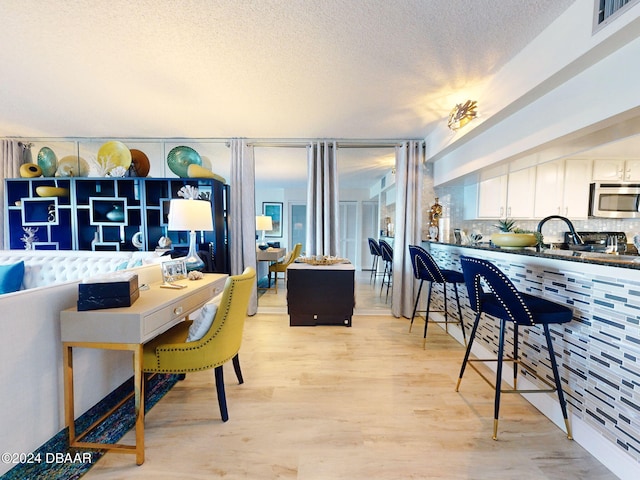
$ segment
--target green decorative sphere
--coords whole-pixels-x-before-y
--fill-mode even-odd
[[[57,168],[57,158],[55,154],[50,147],[42,147],[39,151],[37,157],[37,163],[42,170],[42,175],[46,177],[52,177],[55,175]]]
[[[188,167],[193,164],[200,166],[202,165],[202,160],[199,154],[192,148],[185,146],[179,146],[172,149],[167,156],[167,165],[172,172],[182,178],[188,178]]]

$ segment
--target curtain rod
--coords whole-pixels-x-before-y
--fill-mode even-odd
[[[335,142],[339,148],[393,148],[407,141],[415,141],[424,142],[424,139],[382,139],[378,140],[366,139],[317,139],[283,139],[279,140],[267,139],[262,139],[248,140],[247,146],[262,147],[297,148],[301,148],[306,147],[309,143],[321,141]]]
[[[339,148],[392,148],[408,141],[424,142],[424,139],[409,138],[385,139],[338,139],[316,138],[276,138],[272,139],[264,138],[248,138],[240,137],[247,141],[247,145],[257,147],[302,148],[313,142],[324,141],[335,142]],[[27,137],[11,136],[2,138],[10,140],[17,140],[25,142],[78,142],[85,141],[90,142],[117,139],[124,141],[147,142],[167,142],[171,143],[182,142],[225,143],[228,147],[230,138],[211,137],[207,138],[171,137],[133,137],[111,136],[89,137]]]

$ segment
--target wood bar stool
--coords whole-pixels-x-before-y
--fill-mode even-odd
[[[549,325],[566,323],[572,321],[572,310],[566,306],[518,291],[504,273],[491,263],[485,260],[464,256],[460,256],[462,268],[471,307],[476,313],[475,319],[456,387],[457,392],[467,363],[486,381],[495,388],[493,439],[497,440],[498,419],[501,393],[536,393],[556,391],[565,423],[568,438],[573,439],[567,413],[566,404],[562,388],[550,333]],[[482,313],[488,314],[500,320],[500,327],[495,386],[471,362],[496,362],[496,359],[469,359],[470,353]],[[535,375],[534,371],[526,366],[518,357],[518,339],[519,327],[533,327],[541,325],[545,336],[554,383]],[[518,366],[524,368],[550,388],[522,390],[517,389],[517,380]],[[513,389],[503,389],[501,386],[503,361],[513,362]],[[513,346],[513,357],[504,357],[504,346],[507,321],[512,323],[514,335]],[[483,290],[482,284],[486,285],[490,291]]]
[[[426,339],[428,323],[445,323],[445,329],[448,333],[448,323],[460,324],[465,345],[467,344],[466,336],[460,304],[457,285],[464,283],[464,278],[462,273],[451,270],[440,269],[431,255],[422,247],[415,245],[409,245],[409,251],[413,269],[414,277],[420,281],[419,287],[415,302],[410,324],[409,331],[410,333],[415,318],[417,314],[424,313],[425,322],[423,339],[423,347],[426,343]],[[429,320],[430,307],[432,295],[432,289],[434,283],[443,285],[444,310],[433,310],[433,312],[444,313],[444,321]],[[449,320],[449,315],[447,303],[447,284],[452,284],[454,289],[458,313],[457,319]],[[425,281],[429,282],[429,286],[426,310],[418,310],[419,301],[423,284]]]

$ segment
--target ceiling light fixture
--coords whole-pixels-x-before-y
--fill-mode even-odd
[[[468,100],[463,104],[456,104],[449,115],[448,126],[451,130],[455,131],[465,126],[466,124],[477,116],[477,101]]]

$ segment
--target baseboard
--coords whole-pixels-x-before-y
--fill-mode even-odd
[[[621,479],[637,479],[639,466],[637,462],[608,440],[603,435],[581,419],[573,415],[569,410],[568,414],[574,440],[614,474]],[[560,407],[555,394],[541,394],[522,394],[523,397],[564,432],[565,426]],[[472,347],[472,353],[478,358],[493,358],[495,354],[477,343]],[[464,345],[462,332],[459,326],[449,324],[448,333],[460,343]],[[506,362],[503,366],[503,381],[512,386],[513,370]],[[519,376],[518,381],[519,388],[535,388],[538,387],[525,378]],[[443,316],[438,313],[430,313],[437,320],[444,320]],[[490,362],[486,366],[495,372],[495,363]],[[444,324],[437,324],[440,328],[445,329]]]

